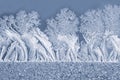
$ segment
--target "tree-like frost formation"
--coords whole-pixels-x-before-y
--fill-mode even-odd
[[[51,43],[49,41],[47,36],[39,29],[40,23],[39,14],[37,12],[33,11],[31,13],[27,13],[24,11],[19,11],[21,12],[17,13],[16,17],[12,16],[13,15],[8,16],[4,16],[4,17],[0,19],[0,57],[1,61],[52,61],[54,60],[53,51],[52,53]]]
[[[74,12],[73,12],[67,8],[65,8],[61,10],[60,13],[57,14],[55,18],[49,19],[47,21],[47,28],[46,32],[49,38],[53,45],[53,50],[55,54],[55,59],[58,61],[76,61],[78,60],[78,56],[77,52],[78,54],[79,45],[78,38],[77,34],[78,30],[79,21],[77,17]]]
[[[85,43],[84,46],[81,51],[86,51],[84,52],[79,54],[83,55],[83,53],[86,54],[86,55],[82,58],[87,57],[87,60],[90,61],[109,62],[107,61],[112,62],[118,62],[120,59],[120,37],[119,39],[120,32],[120,6],[115,6],[117,5],[113,6],[110,5],[106,6],[105,7],[103,10],[97,9],[99,10],[91,10],[82,15],[80,19],[81,19],[81,23],[80,30],[83,35],[84,39],[85,39]],[[87,51],[83,50],[86,49]]]
[[[0,18],[0,61],[5,61],[3,62],[10,61],[25,61],[52,62],[58,61],[67,62],[69,61],[72,62],[118,62],[120,61],[120,6],[116,5],[112,6],[113,5],[108,5],[103,9],[90,10],[81,15],[80,14],[80,18],[76,16],[76,14],[72,11],[67,8],[61,9],[59,13],[53,18],[47,19],[46,24],[47,24],[45,31],[41,31],[41,22],[40,17],[38,13],[34,11],[28,13],[25,11],[21,11],[19,12],[15,15],[4,16]],[[82,33],[82,36],[78,35]]]

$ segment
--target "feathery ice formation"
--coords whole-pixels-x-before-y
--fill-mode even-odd
[[[11,61],[16,62],[16,61],[20,62],[24,61],[43,62],[119,62],[120,60],[120,6],[116,5],[112,6],[113,5],[106,5],[104,9],[90,10],[86,12],[78,18],[73,11],[72,11],[67,8],[61,9],[59,13],[53,18],[47,20],[46,22],[47,26],[45,30],[46,31],[40,31],[41,27],[40,18],[39,14],[37,12],[33,11],[29,13],[22,11],[18,12],[15,16],[11,15],[0,18],[0,62],[4,62]],[[81,34],[82,36],[79,35]]]

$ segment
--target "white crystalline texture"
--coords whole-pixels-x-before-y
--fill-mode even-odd
[[[78,61],[77,56],[78,56],[77,52],[78,54],[79,45],[78,41],[78,37],[76,33],[78,32],[78,26],[79,22],[77,17],[76,17],[75,13],[68,9],[69,8],[65,8],[61,10],[60,13],[57,14],[54,20],[53,18],[48,20],[47,21],[47,28],[46,32],[49,38],[53,45],[53,49],[55,53],[55,59],[58,61]]]
[[[51,44],[48,39],[46,35],[42,32],[40,30],[38,27],[40,26],[40,21],[39,16],[37,12],[33,11],[30,13],[28,13],[24,11],[20,11],[16,16],[17,17],[11,16],[6,16],[1,19],[0,20],[0,60],[3,61],[53,61],[54,59],[53,52],[51,46]]]
[[[26,61],[51,62],[62,61],[67,62],[69,61],[72,62],[119,62],[120,60],[120,6],[116,5],[112,6],[113,5],[106,5],[104,9],[90,10],[80,16],[80,20],[75,14],[75,13],[67,8],[61,9],[59,13],[54,18],[48,19],[46,24],[47,24],[45,31],[41,31],[40,28],[41,28],[40,17],[38,13],[34,11],[28,13],[25,11],[21,11],[14,16],[12,15],[7,16],[3,16],[0,20],[0,62],[3,61],[5,62],[10,61],[16,61],[20,62],[22,61]]]
[[[120,6],[114,5],[116,6],[107,5],[109,6],[105,6],[105,9],[101,10],[100,9],[96,10],[92,10],[87,12],[83,15],[81,17],[81,25],[80,30],[82,33],[85,40],[87,47],[86,45],[87,50],[87,54],[90,54],[87,56],[86,57],[90,56],[92,59],[88,60],[90,61],[111,62],[116,62],[120,61],[119,56],[120,58],[120,38],[118,37],[120,34]],[[82,53],[79,54],[83,55]]]

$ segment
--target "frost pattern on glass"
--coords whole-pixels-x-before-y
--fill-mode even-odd
[[[88,61],[96,61],[109,62],[107,61],[112,62],[116,62],[120,61],[120,37],[119,39],[120,31],[120,6],[116,6],[116,5],[114,6],[108,5],[104,7],[106,8],[102,10],[98,9],[99,10],[91,10],[80,16],[82,17],[80,17],[81,21],[80,32],[82,33],[85,40],[85,44],[86,43],[83,48],[84,52],[85,51],[84,49],[88,50],[84,53],[88,55],[87,57],[89,57]],[[82,52],[81,55],[83,55]],[[86,57],[86,56],[87,55],[83,56]],[[85,47],[87,48],[84,48]]]
[[[66,62],[70,61],[71,62],[119,62],[120,60],[120,6],[116,5],[112,6],[113,5],[106,5],[104,9],[90,10],[81,15],[77,16],[74,12],[67,8],[61,9],[59,13],[54,17],[46,20],[46,24],[47,24],[45,31],[41,31],[41,21],[40,16],[37,12],[33,11],[30,12],[22,11],[19,12],[15,15],[4,16],[0,18],[0,61],[5,61],[3,62],[10,61],[27,61],[50,62],[54,62],[59,61]],[[78,35],[82,33],[82,36]]]
[[[27,13],[24,11],[20,11],[15,17],[11,15],[9,16],[4,16],[4,17],[0,19],[0,51],[0,57],[1,61],[53,61],[54,59],[53,52],[51,47],[51,43],[49,42],[48,37],[37,27],[39,26],[40,28],[40,21],[38,13],[33,11],[31,13]]]
[[[67,8],[65,8],[61,10],[60,13],[57,14],[55,18],[49,19],[47,21],[47,26],[46,33],[48,36],[53,45],[53,50],[55,55],[55,59],[58,61],[77,61],[78,59],[77,60],[78,54],[77,55],[79,47],[78,37],[76,33],[78,32],[78,26],[79,22],[77,17],[74,12],[73,12]]]

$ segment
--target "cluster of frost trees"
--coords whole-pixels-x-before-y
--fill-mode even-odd
[[[25,11],[21,11],[16,14],[17,15],[12,15],[4,16],[0,18],[0,61],[8,62],[9,61],[23,61],[52,62],[70,62],[119,62],[120,60],[120,6],[116,5],[112,6],[113,5],[108,5],[103,9],[90,10],[79,16],[75,16],[77,15],[72,11],[67,8],[61,9],[59,13],[53,18],[47,19],[46,22],[47,25],[45,30],[41,32],[41,21],[40,16],[37,12],[33,11],[28,13]],[[82,36],[78,35],[82,33]]]

